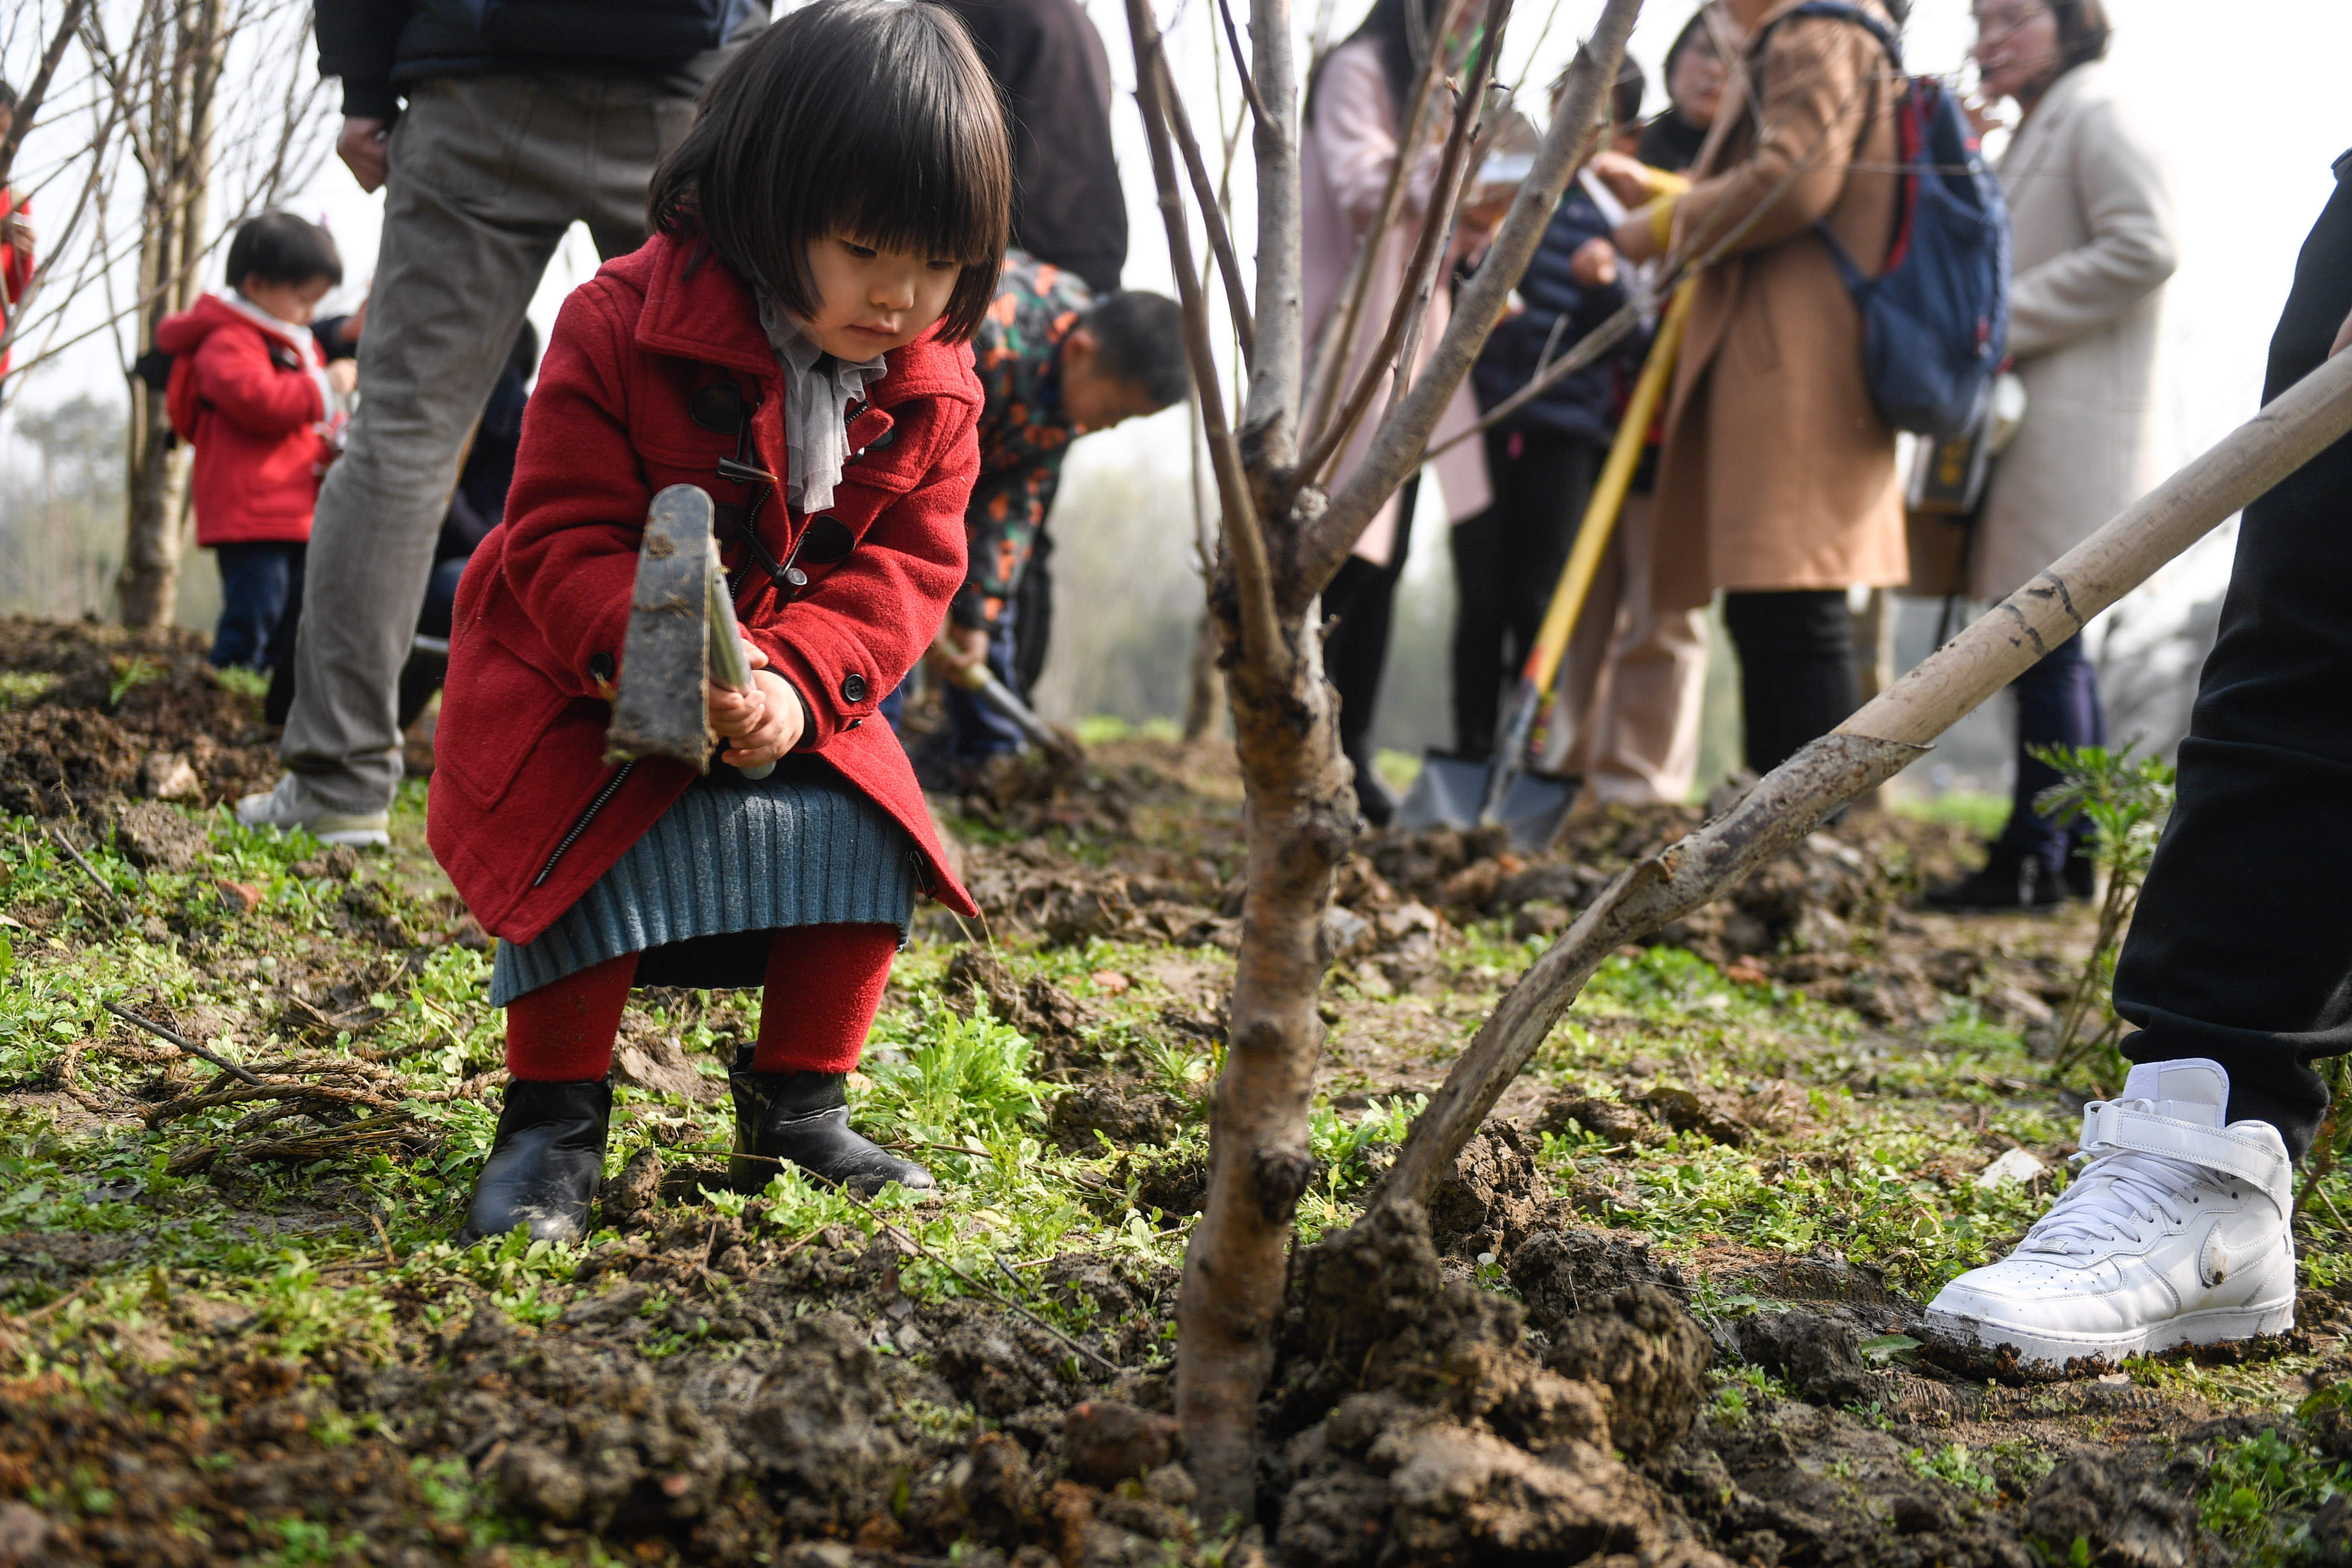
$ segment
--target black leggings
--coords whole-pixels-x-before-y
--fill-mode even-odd
[[[1759,775],[1769,772],[1805,745],[1833,729],[1860,706],[1859,684],[1853,661],[1850,616],[1843,591],[1731,591],[1725,595],[1724,616],[1740,661],[1747,768]]]
[[[1419,480],[1417,474],[1398,491],[1399,519],[1389,562],[1384,567],[1350,554],[1322,593],[1325,618],[1339,619],[1324,649],[1326,674],[1340,697],[1339,727],[1343,749],[1349,758],[1370,764],[1370,738],[1390,633],[1394,591],[1407,559]]]

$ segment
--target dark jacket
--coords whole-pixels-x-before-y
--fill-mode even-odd
[[[342,79],[345,115],[390,120],[399,114],[402,88],[425,79],[503,71],[582,70],[674,76],[681,97],[697,94],[720,64],[722,52],[690,43],[661,43],[709,29],[731,42],[766,21],[766,0],[637,0],[635,14],[606,5],[530,0],[509,5],[509,42],[493,44],[475,26],[467,0],[318,0],[315,17],[320,75]],[[707,7],[710,22],[694,16]]]
[[[1622,268],[1618,282],[1599,288],[1579,285],[1570,272],[1570,257],[1585,241],[1612,234],[1606,218],[1581,184],[1572,183],[1549,223],[1517,290],[1527,308],[1497,324],[1474,368],[1474,389],[1482,411],[1490,409],[1522,388],[1545,362],[1555,361],[1626,302]],[[1562,379],[1505,422],[1505,427],[1559,432],[1605,444],[1612,439],[1616,423],[1620,364],[1629,360],[1637,366],[1646,340],[1638,333],[1597,362]]]
[[[709,487],[728,506],[741,506],[777,560],[798,559],[807,580],[785,599],[762,571],[750,571],[737,599],[743,632],[802,699],[809,719],[802,745],[898,822],[914,844],[931,895],[964,915],[976,909],[949,866],[904,749],[876,709],[922,654],[965,572],[964,514],[980,461],[975,428],[983,401],[967,347],[927,336],[889,354],[887,371],[846,425],[853,453],[830,507],[815,517],[791,511],[773,492],[713,477],[737,442],[695,423],[688,407],[697,389],[729,382],[749,407],[755,464],[786,476],[782,376],[746,287],[730,269],[660,234],[634,254],[610,262],[564,300],[530,403],[505,519],[472,555],[458,591],[428,810],[428,842],[474,915],[500,939],[527,943],[570,906],[694,781],[694,768],[657,758],[618,770],[604,761],[610,683],[623,651],[646,508],[657,490],[679,482]]]
[[[1118,288],[1128,249],[1127,210],[1113,152],[1110,121],[1112,93],[1107,52],[1097,29],[1075,0],[939,0],[962,19],[987,67],[1005,93],[1013,133],[1015,186],[1012,246],[1080,277],[1098,294]]]

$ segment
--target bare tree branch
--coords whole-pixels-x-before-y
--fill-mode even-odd
[[[1268,111],[1260,99],[1253,79],[1235,25],[1228,0],[1216,0],[1225,35],[1235,66],[1243,92],[1254,113],[1260,120],[1269,119]]]
[[[1400,385],[1410,378],[1410,361],[1397,361],[1401,348],[1416,329],[1450,239],[1458,185],[1464,175],[1470,136],[1494,63],[1501,24],[1507,16],[1511,0],[1487,0],[1487,28],[1474,66],[1471,86],[1458,99],[1436,179],[1404,277],[1404,286],[1393,303],[1384,332],[1337,418],[1322,432],[1297,470],[1300,482],[1313,483],[1342,448],[1367,411],[1392,365]]]
[[[76,36],[87,0],[68,0],[59,24],[43,55],[39,68],[20,96],[8,136],[0,142],[0,186],[7,185],[16,152],[37,119],[50,83],[68,45]]]
[[[1298,576],[1285,587],[1302,605],[1328,581],[1378,508],[1421,461],[1428,439],[1531,259],[1556,205],[1599,131],[1601,103],[1619,68],[1640,0],[1608,0],[1589,43],[1580,50],[1567,97],[1539,147],[1534,165],[1485,260],[1464,289],[1425,372],[1394,416],[1384,423],[1362,462],[1299,541]]]
[[[1181,152],[1203,221],[1205,233],[1226,293],[1229,312],[1244,365],[1249,366],[1255,358],[1255,334],[1249,302],[1215,188],[1212,184],[1200,148],[1171,76],[1164,47],[1155,39],[1152,48],[1159,72],[1159,101]]]
[[[1188,227],[1177,183],[1162,89],[1166,82],[1158,29],[1148,0],[1126,0],[1138,74],[1138,102],[1143,117],[1156,186],[1179,290],[1189,360],[1223,512],[1225,540],[1241,601],[1242,643],[1246,655],[1263,660],[1276,658],[1283,643],[1276,619],[1267,551],[1238,445],[1227,423],[1210,340],[1206,300],[1194,267]]]
[[[1439,33],[1416,78],[1410,103],[1399,120],[1398,154],[1391,166],[1375,217],[1360,242],[1337,314],[1326,319],[1310,381],[1314,402],[1302,428],[1302,434],[1319,437],[1332,421],[1337,391],[1353,360],[1352,352],[1379,254],[1402,206],[1404,189],[1419,161],[1436,85],[1444,75],[1443,40],[1450,36],[1471,0],[1449,0]]]
[[[1289,0],[1254,0],[1251,33],[1262,111],[1254,120],[1253,143],[1257,170],[1258,285],[1255,293],[1255,328],[1257,351],[1241,424],[1254,450],[1273,471],[1286,471],[1296,459],[1303,324],[1303,204]]]

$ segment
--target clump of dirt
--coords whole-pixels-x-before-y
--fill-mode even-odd
[[[266,786],[279,769],[255,698],[226,688],[205,660],[205,642],[194,633],[174,628],[135,629],[0,617],[0,668],[31,680],[30,695],[0,715],[0,810],[47,818],[79,815],[98,821],[112,798],[137,795],[205,806]]]
[[[1688,1299],[1689,1288],[1682,1271],[1671,1262],[1655,1256],[1648,1240],[1635,1236],[1581,1228],[1563,1230],[1546,1229],[1530,1237],[1509,1257],[1508,1272],[1534,1325],[1548,1335],[1558,1332],[1568,1319],[1633,1286],[1659,1288],[1678,1299]]]
[[[1382,1562],[1469,1562],[1507,1555],[1570,1562],[1603,1552],[1627,1552],[1652,1563],[1720,1563],[1657,1489],[1612,1454],[1613,1406],[1628,1403],[1628,1420],[1657,1418],[1601,1384],[1560,1375],[1527,1354],[1517,1304],[1465,1281],[1447,1282],[1419,1207],[1404,1202],[1381,1207],[1356,1226],[1297,1252],[1272,1402],[1284,1443],[1267,1502],[1281,1560],[1320,1567]]]
[[[1654,1284],[1635,1284],[1563,1321],[1554,1332],[1547,1364],[1561,1374],[1602,1385],[1612,1391],[1610,1430],[1616,1447],[1637,1459],[1670,1450],[1689,1429],[1705,1394],[1705,1375],[1715,1350],[1706,1333],[1674,1297]]]

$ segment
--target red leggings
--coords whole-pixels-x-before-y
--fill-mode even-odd
[[[766,964],[761,1022],[753,1062],[757,1071],[845,1073],[855,1068],[885,989],[899,937],[896,926],[877,924],[833,924],[777,928]],[[516,998],[508,1008],[507,1063],[511,1078],[531,1081],[574,1082],[601,1078],[608,1071],[623,1009],[635,977],[638,956],[632,953],[595,965]]]

